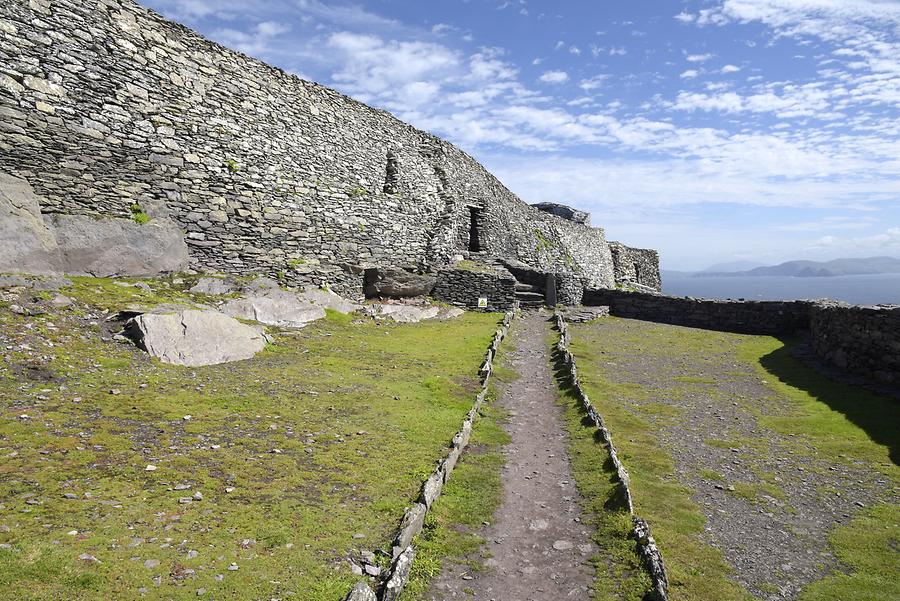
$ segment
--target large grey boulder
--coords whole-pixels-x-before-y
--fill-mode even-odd
[[[326,317],[325,309],[300,298],[296,294],[278,289],[270,289],[248,296],[227,302],[221,309],[224,313],[233,317],[250,320],[273,326],[289,328],[302,328],[311,322]]]
[[[347,314],[355,312],[361,309],[361,305],[348,300],[342,297],[330,290],[310,287],[298,294],[299,298],[314,305],[327,309],[331,309],[343,314]]]
[[[97,218],[80,215],[67,215],[55,214],[46,216],[44,220],[55,232],[63,269],[66,273],[99,277],[133,276],[146,277],[175,272],[185,269],[188,264],[188,251],[182,231],[175,223],[167,219],[153,219],[141,225],[129,219],[111,218]]]
[[[365,287],[364,292],[366,297],[399,298],[429,295],[435,286],[437,281],[436,276],[428,274],[417,274],[402,269],[386,267],[367,269],[365,273]]]
[[[547,202],[533,204],[532,206],[541,211],[549,213],[573,222],[586,225],[590,225],[590,214],[562,204]]]
[[[433,319],[444,320],[455,318],[465,314],[463,310],[453,307],[443,307],[427,305],[379,304],[365,305],[364,312],[377,320],[387,320],[399,323],[417,323],[421,321]]]
[[[251,358],[265,347],[267,339],[261,331],[214,310],[183,309],[171,312],[147,313],[135,316],[126,322],[125,332],[138,346],[165,363],[188,366],[204,366],[242,360]]]
[[[188,251],[183,234],[177,224],[166,216],[163,207],[154,205],[155,213],[149,223],[139,224],[130,219],[41,213],[41,200],[26,180],[0,172],[0,272],[12,272],[38,274],[64,273],[102,277],[127,276],[154,276],[186,269],[188,262]]]
[[[39,200],[26,180],[0,172],[0,272],[10,272],[40,274],[59,273],[62,267],[55,234],[41,217]]]

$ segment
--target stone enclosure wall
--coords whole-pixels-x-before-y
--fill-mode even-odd
[[[509,311],[516,307],[515,278],[507,271],[501,268],[477,270],[456,268],[443,270],[438,273],[436,285],[431,295],[438,300],[471,310],[482,311]],[[486,299],[487,305],[479,308],[478,302],[480,298]]]
[[[361,296],[362,268],[383,265],[433,271],[464,250],[517,259],[539,269],[575,273],[592,287],[613,286],[612,258],[602,230],[563,219],[526,205],[467,154],[448,143],[352,99],[222,47],[127,0],[5,0],[0,7],[0,172],[31,185],[43,215],[57,214],[128,220],[145,207],[157,207],[185,232],[192,268],[235,273],[258,271],[293,284],[329,284],[345,294]]]
[[[789,335],[808,330],[813,349],[820,358],[842,369],[890,384],[900,384],[900,307],[864,307],[824,301],[743,301],[684,298],[645,293],[613,290],[586,290],[584,297],[584,305],[610,307],[610,313],[615,316],[686,326],[751,334]]]
[[[629,247],[619,242],[611,241],[609,244],[614,266],[614,277],[616,285],[627,286],[636,284],[657,291],[661,291],[662,287],[659,264],[659,257],[657,251],[648,249],[641,249]]]
[[[900,385],[900,307],[890,308],[880,308],[829,303],[813,305],[810,315],[810,328],[813,348],[818,356],[842,369],[868,376],[880,381]]]

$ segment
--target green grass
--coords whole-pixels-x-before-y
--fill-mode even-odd
[[[114,285],[111,281],[77,278],[67,293],[78,301],[74,307],[28,319],[0,308],[0,322],[5,337],[38,349],[43,359],[11,351],[0,367],[0,538],[11,549],[0,549],[0,599],[131,599],[143,588],[147,599],[197,599],[197,589],[206,589],[206,598],[332,600],[341,598],[355,580],[343,559],[358,550],[387,547],[405,508],[417,494],[423,478],[441,457],[478,390],[477,371],[497,324],[497,314],[467,314],[455,320],[407,325],[355,323],[333,314],[291,336],[277,336],[277,343],[251,360],[215,366],[188,368],[161,364],[128,345],[101,341],[98,326],[88,326],[81,316],[132,302],[193,302],[197,296],[183,294],[183,286],[155,286],[152,292]],[[37,362],[52,381],[26,379],[19,368]],[[199,490],[204,499],[183,505],[177,501]],[[80,554],[95,556],[99,564],[78,560]],[[158,568],[144,567],[147,559],[160,560]],[[36,332],[55,344],[46,347]]]
[[[862,461],[876,467],[900,483],[900,472],[897,468],[900,452],[900,403],[861,388],[828,380],[795,360],[791,355],[791,347],[796,341],[760,336],[746,337],[739,351],[740,360],[751,365],[772,391],[785,401],[783,415],[760,417],[760,424],[782,434],[800,437],[822,455],[846,462]]]
[[[793,454],[872,467],[888,477],[888,487],[898,485],[897,455],[900,406],[889,399],[827,379],[797,362],[791,355],[792,341],[656,325],[630,329],[616,328],[616,318],[599,324],[576,325],[571,327],[580,374],[592,401],[610,426],[620,456],[631,476],[636,511],[650,523],[666,563],[673,600],[744,599],[749,595],[728,578],[731,570],[719,552],[700,541],[705,519],[690,497],[692,491],[674,481],[672,460],[656,442],[653,429],[658,422],[658,410],[642,411],[639,400],[650,398],[649,391],[637,391],[634,383],[615,381],[615,361],[655,355],[677,367],[729,365],[722,377],[757,378],[771,390],[767,411],[746,407],[762,426],[783,435]],[[897,505],[883,505],[860,513],[849,525],[837,528],[828,540],[837,557],[847,565],[850,573],[826,578],[807,587],[803,600],[897,598],[897,585],[891,580],[897,573],[897,551],[900,535]],[[764,495],[783,502],[786,496],[772,474],[753,469],[759,481],[729,483],[729,493],[755,503],[765,503]],[[725,428],[703,443],[724,449],[739,448],[746,462],[769,451],[765,437],[743,438]],[[717,382],[703,375],[674,377],[673,391],[663,391],[677,399],[683,385],[708,386]],[[724,481],[718,471],[701,470],[702,479]],[[596,477],[603,472],[595,466]],[[632,405],[637,412],[624,409]]]
[[[883,504],[860,512],[848,525],[837,528],[829,537],[829,541],[837,557],[852,569],[850,573],[831,576],[809,585],[800,597],[801,601],[867,601],[873,599],[900,599],[900,581],[897,577],[900,572],[900,506],[893,504]]]
[[[564,387],[560,378],[561,387],[558,399],[565,408],[565,423],[569,436],[568,451],[573,475],[578,489],[583,499],[584,519],[596,529],[592,538],[601,551],[590,561],[595,566],[594,597],[596,601],[618,600],[627,601],[641,601],[652,587],[649,577],[642,567],[640,558],[637,553],[635,542],[630,536],[632,528],[631,516],[622,505],[620,490],[606,447],[595,438],[595,428],[586,419],[586,415],[572,391]]]

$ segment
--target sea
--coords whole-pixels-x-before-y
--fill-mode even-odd
[[[828,277],[791,277],[787,276],[715,277],[663,276],[663,293],[675,296],[688,296],[701,298],[763,300],[829,299],[864,305],[885,304],[900,304],[900,274],[875,274]]]

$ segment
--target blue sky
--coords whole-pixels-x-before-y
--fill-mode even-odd
[[[478,159],[527,202],[557,201],[589,211],[610,239],[660,250],[664,269],[690,269],[741,259],[772,263],[801,258],[822,260],[846,256],[900,255],[900,0],[439,0],[142,0],[143,4],[223,44],[387,110],[410,123],[452,141]]]

